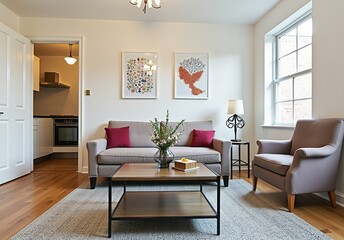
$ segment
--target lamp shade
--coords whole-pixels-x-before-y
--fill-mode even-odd
[[[244,115],[244,113],[243,100],[229,100],[228,103],[228,114],[231,114]]]
[[[64,58],[67,63],[71,65],[72,65],[78,60],[72,57],[66,57]]]

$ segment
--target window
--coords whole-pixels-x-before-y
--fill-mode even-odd
[[[286,125],[295,123],[299,119],[308,119],[312,117],[312,21],[311,14],[308,14],[287,27],[275,36],[275,59],[274,70],[275,74],[273,82],[274,88],[273,94],[274,96],[274,123],[279,124]]]

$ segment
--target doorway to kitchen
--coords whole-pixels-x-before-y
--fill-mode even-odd
[[[78,172],[83,172],[82,163],[81,132],[82,126],[80,117],[82,112],[81,79],[81,58],[80,53],[81,39],[31,39],[33,43],[34,67],[34,72],[33,111],[33,149],[34,163],[51,158],[65,158],[78,159]],[[67,62],[66,57],[73,58],[77,61],[72,64]]]

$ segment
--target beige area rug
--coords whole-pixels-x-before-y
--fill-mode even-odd
[[[243,180],[230,180],[228,188],[221,187],[221,236],[216,236],[216,219],[186,219],[140,220],[112,221],[113,231],[112,239],[174,239],[246,239],[288,239],[292,240],[299,239],[330,239],[325,235],[292,213],[287,212],[284,201],[273,195],[251,192],[252,186]],[[94,191],[87,188],[79,188],[75,190],[17,234],[11,239],[107,239],[107,185],[97,186]],[[216,200],[216,186],[204,186],[204,192],[213,204]],[[192,186],[151,186],[154,190],[161,189],[175,190],[180,189],[199,189]],[[116,186],[113,190],[114,201],[118,200],[122,192],[122,187]],[[148,190],[146,186],[134,186],[129,190]]]

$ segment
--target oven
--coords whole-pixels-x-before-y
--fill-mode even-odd
[[[78,146],[78,118],[54,118],[54,145],[57,146]]]

